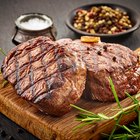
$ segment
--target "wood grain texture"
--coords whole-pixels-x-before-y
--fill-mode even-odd
[[[47,140],[97,140],[101,139],[101,133],[110,133],[114,125],[114,121],[113,120],[100,122],[98,124],[94,125],[87,126],[81,129],[75,133],[71,130],[80,122],[75,122],[75,115],[79,112],[73,108],[72,111],[65,115],[61,117],[52,117],[48,115],[41,112],[25,100],[19,97],[16,93],[16,92],[10,84],[9,84],[4,88],[0,87],[0,112],[2,113],[15,122],[40,139]],[[79,106],[83,108],[87,109],[96,113],[101,112],[99,113],[104,113],[109,116],[113,115],[116,112],[112,112],[111,109],[116,108],[118,104],[114,103],[110,103],[92,102],[87,101],[83,99],[82,99],[76,104]],[[135,119],[136,115],[135,112],[123,117],[121,121],[122,124],[127,124],[131,121]],[[131,104],[131,102],[128,98],[120,102],[125,107]],[[0,75],[0,84],[1,86],[3,80],[2,75]]]

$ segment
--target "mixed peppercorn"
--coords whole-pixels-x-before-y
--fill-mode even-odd
[[[127,13],[117,8],[115,9],[110,8],[112,7],[106,6],[95,6],[88,10],[80,9],[78,9],[74,18],[73,25],[76,29],[84,31],[90,33],[95,34],[93,33],[106,34],[115,34],[121,32],[123,32],[127,30],[132,27],[132,23],[129,16],[128,17]]]

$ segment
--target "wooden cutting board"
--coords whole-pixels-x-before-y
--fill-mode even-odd
[[[110,133],[114,125],[114,121],[113,120],[100,122],[98,124],[94,125],[87,126],[74,133],[73,130],[74,127],[80,123],[76,121],[75,120],[75,115],[79,112],[73,108],[72,111],[65,115],[61,117],[52,117],[48,115],[41,112],[25,100],[19,97],[16,93],[16,92],[10,84],[9,84],[4,88],[0,87],[0,112],[2,113],[19,125],[37,137],[42,140],[96,140],[101,139],[101,133]],[[117,107],[117,103],[110,103],[92,102],[82,99],[76,104],[79,106],[86,109],[94,112],[95,113],[104,113],[109,116],[114,114],[116,112],[112,112],[112,109]],[[136,115],[136,114],[132,113],[124,117],[121,121],[122,124],[126,124],[135,119]],[[128,98],[121,101],[122,106],[126,107],[127,106],[131,104],[131,102]],[[3,79],[1,74],[0,77],[0,86],[1,86]]]

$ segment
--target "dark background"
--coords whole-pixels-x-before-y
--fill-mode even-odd
[[[18,16],[19,16],[24,13],[37,12],[46,14],[52,17],[56,28],[57,28],[57,39],[63,38],[67,38],[68,37],[73,39],[78,38],[80,37],[74,33],[67,28],[65,24],[65,21],[67,17],[69,12],[73,9],[82,5],[96,3],[105,3],[103,2],[110,3],[114,3],[118,4],[123,5],[136,11],[140,14],[140,0],[89,0],[0,0],[0,47],[7,53],[10,49],[14,47],[14,45],[11,40],[12,37],[14,33],[14,29],[15,25],[14,22]],[[139,47],[140,47],[140,27],[138,30],[128,36],[123,36],[119,38],[118,37],[113,39],[106,39],[103,41],[110,42],[114,42],[119,43],[125,45],[134,50],[135,49]],[[18,127],[2,115],[0,115],[0,119],[5,125],[4,129],[9,130],[5,127],[9,127],[10,132],[10,135],[14,135],[14,131],[16,133]],[[0,66],[2,63],[2,61],[4,57],[0,53]],[[0,122],[0,129],[2,124]],[[19,137],[22,138],[22,136]],[[29,136],[28,139],[30,139]]]
[[[46,14],[52,17],[58,33],[57,37],[58,38],[56,39],[69,37],[74,39],[75,38],[79,38],[79,36],[74,33],[67,28],[65,24],[65,20],[67,17],[69,12],[73,9],[82,5],[94,3],[100,3],[104,2],[109,3],[116,3],[122,5],[123,5],[136,11],[140,14],[140,1],[138,0],[88,0],[0,0],[0,47],[7,53],[10,49],[14,47],[14,45],[11,41],[11,38],[14,32],[14,22],[18,16],[19,16],[24,13],[34,12],[38,12]],[[105,40],[103,41],[110,42],[115,42],[126,45],[127,46],[134,50],[135,49],[140,46],[140,38],[139,40],[140,33],[140,29],[139,29],[132,34],[126,37],[127,36],[125,36],[111,40]],[[4,56],[0,55],[0,65],[1,65],[3,57]]]

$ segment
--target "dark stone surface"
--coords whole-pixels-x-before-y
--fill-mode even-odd
[[[19,126],[12,121],[2,114],[0,112],[0,140],[38,140],[38,139],[24,129]]]

